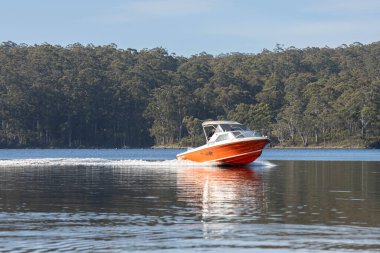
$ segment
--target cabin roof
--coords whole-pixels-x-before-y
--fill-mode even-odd
[[[202,123],[202,125],[203,127],[213,125],[228,124],[240,124],[240,123],[233,121],[206,121]]]

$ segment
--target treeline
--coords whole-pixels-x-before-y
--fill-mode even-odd
[[[99,46],[75,44],[64,47],[49,44],[35,45],[16,44],[12,42],[3,42],[0,46],[0,147],[145,147],[155,145],[198,145],[204,142],[200,126],[201,121],[208,119],[229,119],[244,123],[270,137],[274,145],[287,146],[342,145],[373,146],[380,142],[380,42],[367,45],[356,43],[335,48],[284,48],[278,45],[273,51],[265,50],[258,54],[243,54],[237,53],[215,56],[203,53],[189,57],[176,56],[161,48],[146,50],[120,49],[115,45]]]

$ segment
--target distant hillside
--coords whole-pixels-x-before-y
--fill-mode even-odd
[[[55,46],[47,44],[33,46],[4,41],[0,47],[0,147],[142,147],[156,145],[198,145],[204,141],[200,131],[200,121],[207,119],[229,119],[244,123],[270,137],[273,145],[286,146],[336,146],[359,147],[380,145],[380,42],[364,45],[357,43],[337,48],[282,48],[278,46],[273,51],[265,50],[258,54],[241,54],[237,53],[215,56],[204,53],[187,58],[173,55],[160,47],[149,50],[119,49],[115,45],[99,46],[74,44],[67,47]]]

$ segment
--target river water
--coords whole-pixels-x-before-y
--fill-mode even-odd
[[[286,150],[266,149],[261,158],[248,167],[236,168],[221,168],[208,164],[200,164],[175,160],[175,155],[183,150],[169,149],[128,149],[124,150],[0,150],[0,252],[40,252],[57,251],[74,252],[194,252],[198,251],[215,252],[280,252],[367,251],[380,252],[380,150]]]

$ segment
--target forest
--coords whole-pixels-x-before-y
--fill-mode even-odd
[[[265,49],[255,54],[231,53],[214,56],[204,52],[190,57],[178,56],[162,48],[136,50],[131,48],[121,49],[115,44],[100,46],[76,44],[65,46],[45,44],[35,45],[19,44],[9,41],[0,44],[0,148],[87,148],[129,148],[158,146],[169,147],[181,147],[196,146],[204,143],[201,126],[202,121],[210,119],[226,119],[241,122],[269,137],[273,146],[284,147],[380,147],[380,42],[364,45],[358,42],[334,48],[322,48],[310,47],[302,49],[277,45],[271,50]]]

